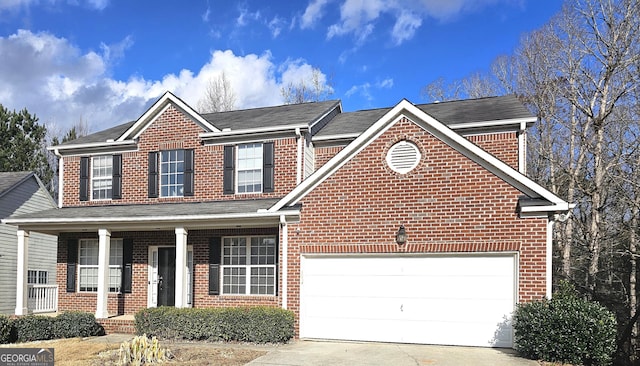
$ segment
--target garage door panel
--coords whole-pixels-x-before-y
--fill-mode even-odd
[[[458,345],[512,347],[512,332],[509,319],[515,303],[515,256],[446,256],[435,255],[431,256],[382,256],[302,257],[301,311],[300,336],[304,338],[314,338]]]

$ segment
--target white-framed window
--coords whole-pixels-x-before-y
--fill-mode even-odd
[[[98,287],[98,249],[99,243],[98,239],[81,239],[79,242],[78,284],[79,283],[79,292],[96,292]],[[109,292],[120,292],[121,288],[121,281],[123,261],[123,239],[111,239],[110,244],[109,267]]]
[[[28,284],[47,284],[48,282],[48,271],[44,270],[28,270],[27,281]]]
[[[253,236],[255,237],[223,237],[222,254],[222,294],[261,295],[275,295],[276,283],[276,237]]]
[[[167,150],[159,152],[161,156],[160,165],[160,197],[180,197],[184,196],[184,188],[183,184],[185,165],[185,152],[181,149],[176,150]]]
[[[262,193],[263,167],[263,147],[262,143],[250,143],[248,144],[241,144],[237,146],[237,182],[236,193]]]
[[[113,156],[96,156],[92,158],[91,180],[92,200],[96,200],[111,199],[112,197],[113,162]]]

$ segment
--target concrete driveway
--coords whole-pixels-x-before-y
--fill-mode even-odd
[[[408,365],[451,366],[455,365],[500,366],[539,366],[536,361],[521,358],[516,356],[514,350],[468,347],[375,343],[314,341],[298,340],[275,348],[267,354],[247,364],[253,366],[272,366],[276,365],[287,366],[300,365],[319,366],[332,365],[336,366],[387,365],[401,366]]]

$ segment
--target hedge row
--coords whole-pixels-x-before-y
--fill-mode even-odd
[[[136,333],[140,335],[145,334],[165,339],[224,341],[238,341],[260,343],[285,343],[294,336],[294,312],[278,308],[265,307],[209,308],[198,309],[194,308],[187,308],[179,309],[171,307],[159,307],[140,310],[135,316]]]
[[[12,320],[4,315],[0,315],[0,344],[18,342],[23,342],[61,338],[83,337],[104,335],[104,330],[101,325],[97,323],[93,314],[81,312],[65,312],[56,317],[32,315],[23,316]]]

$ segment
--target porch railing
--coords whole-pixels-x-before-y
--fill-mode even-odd
[[[28,287],[28,306],[29,312],[35,313],[56,312],[58,304],[58,285],[29,284]]]

